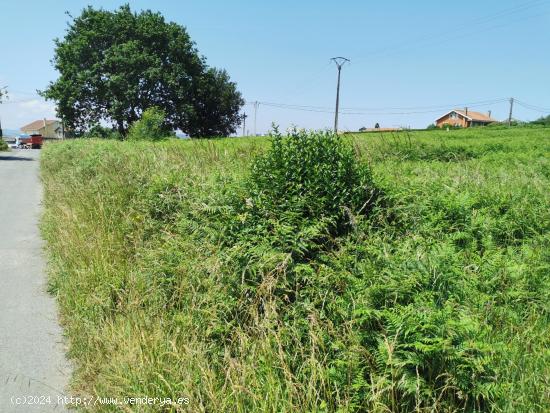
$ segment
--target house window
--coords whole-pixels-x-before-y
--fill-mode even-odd
[[[452,119],[456,119],[457,117],[457,116],[456,112],[452,112],[450,115],[451,120]]]

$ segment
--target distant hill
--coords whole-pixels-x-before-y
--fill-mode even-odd
[[[9,137],[18,135],[23,133],[19,130],[10,129],[6,129],[2,128],[3,136],[5,136]]]

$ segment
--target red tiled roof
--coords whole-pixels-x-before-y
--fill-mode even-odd
[[[467,115],[465,110],[455,109],[448,112],[436,119],[436,122],[453,112],[457,113],[461,116],[466,118],[472,121],[489,123],[494,122],[498,122],[498,121],[490,117],[486,114],[478,112],[468,110]]]
[[[42,118],[41,120],[37,120],[30,123],[20,128],[23,131],[36,131],[44,127],[44,121]],[[56,120],[46,120],[46,124],[49,125],[54,123],[58,121]]]
[[[464,110],[459,110],[455,109],[454,111],[474,121],[491,122],[495,122],[497,121],[491,118],[486,114],[478,112],[468,110],[467,115]]]

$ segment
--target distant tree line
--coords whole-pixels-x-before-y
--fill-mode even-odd
[[[532,124],[539,125],[550,126],[550,115],[549,115],[545,117],[540,117],[540,118],[534,121],[530,122]]]
[[[161,14],[149,10],[134,13],[128,4],[114,11],[97,10],[90,6],[83,10],[80,16],[70,21],[65,38],[55,40],[56,47],[53,62],[61,76],[41,93],[45,98],[56,102],[58,114],[70,130],[77,134],[83,133],[105,122],[110,123],[120,136],[126,137],[132,124],[140,118],[145,110],[155,107],[164,113],[164,129],[180,130],[192,137],[225,136],[235,132],[241,121],[239,113],[244,101],[235,83],[231,81],[226,71],[209,67],[204,57],[199,55],[194,43],[183,26],[172,22],[166,22]]]

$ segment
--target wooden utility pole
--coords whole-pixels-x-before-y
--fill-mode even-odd
[[[340,81],[341,73],[341,69],[343,65],[347,62],[350,62],[350,60],[346,58],[342,57],[335,57],[331,59],[331,60],[335,62],[338,71],[337,84],[336,100],[335,111],[334,132],[337,133],[338,127],[339,104]]]
[[[242,117],[243,121],[243,137],[247,135],[245,135],[246,125],[246,119],[247,117],[246,113],[243,113]]]
[[[514,102],[514,98],[513,97],[509,99],[510,105],[508,121],[508,125],[509,127],[511,126],[512,118],[513,106]]]
[[[0,87],[0,105],[2,102],[2,98],[7,95],[6,88],[8,87]],[[3,132],[1,123],[1,119],[0,122],[0,138],[4,137],[3,136]]]

